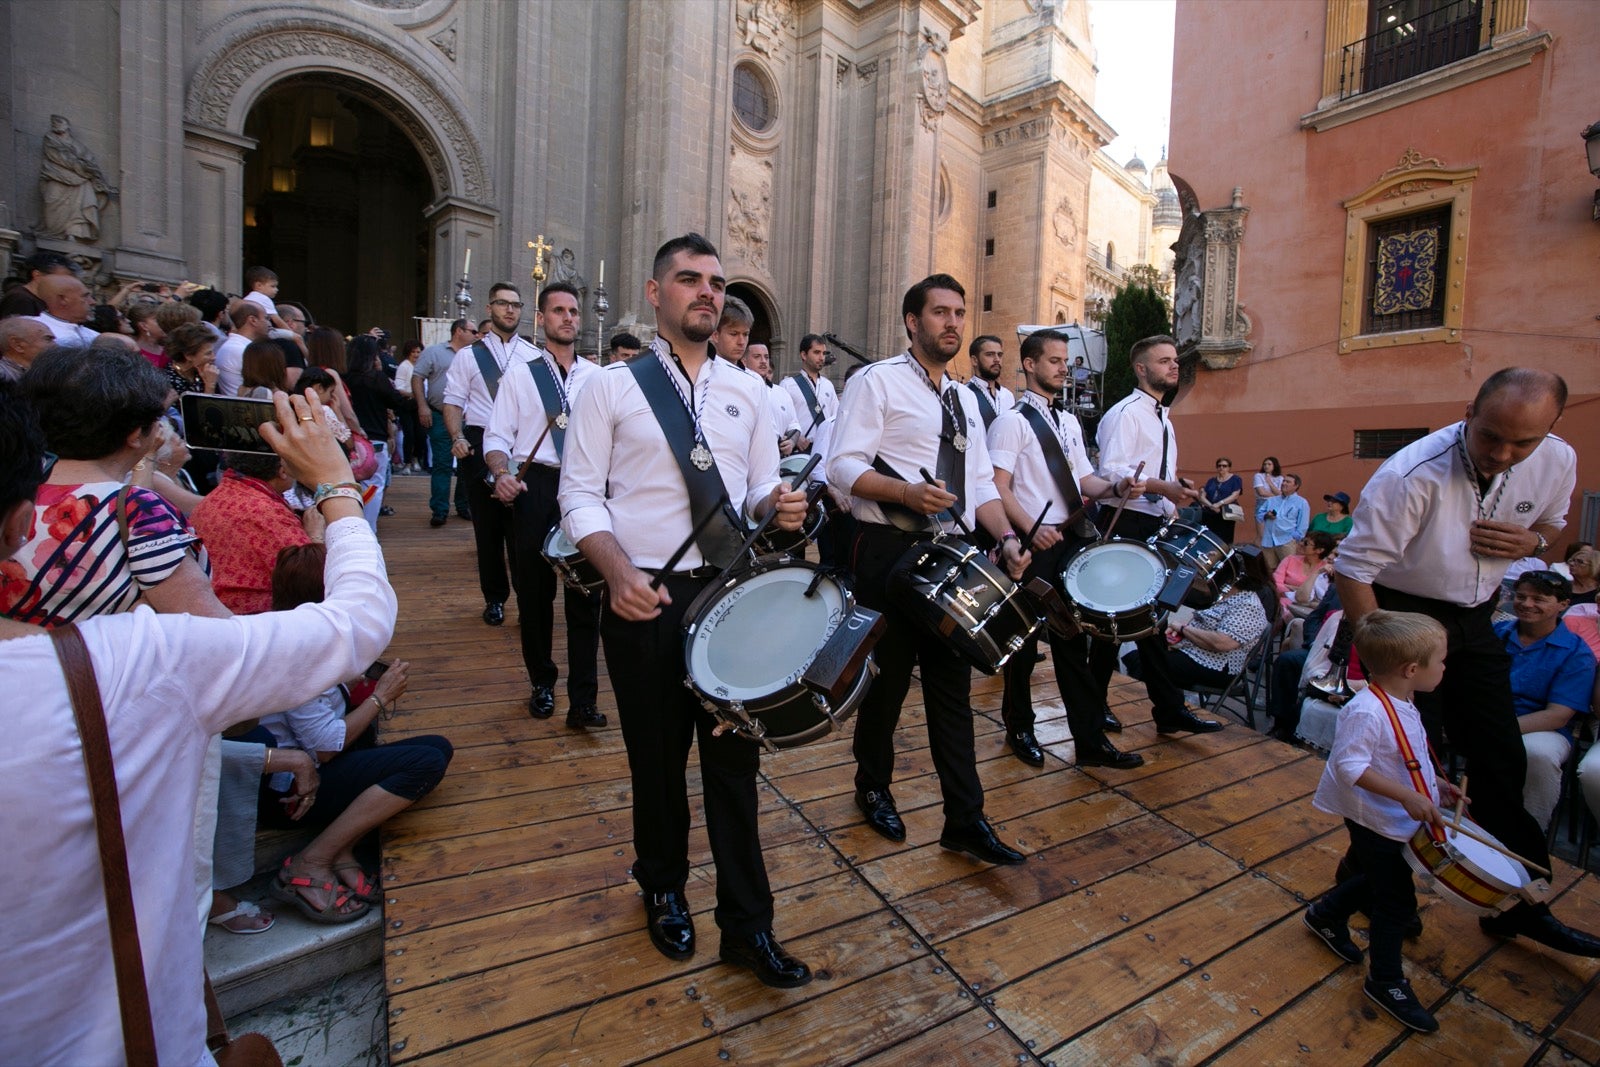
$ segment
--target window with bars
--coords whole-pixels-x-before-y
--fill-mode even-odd
[[[772,92],[764,77],[751,63],[741,63],[735,69],[733,79],[733,108],[740,121],[752,132],[763,133],[773,125],[773,109]]]
[[[1367,232],[1367,291],[1365,295],[1362,333],[1375,334],[1432,328],[1443,325],[1447,284],[1445,275],[1449,257],[1451,205],[1447,203],[1429,210],[1384,218],[1370,223]]]
[[[1353,453],[1355,459],[1383,460],[1390,457],[1409,444],[1426,436],[1430,431],[1425,427],[1417,428],[1355,430]]]

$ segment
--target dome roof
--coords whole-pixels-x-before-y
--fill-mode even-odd
[[[1169,184],[1165,184],[1156,191],[1156,204],[1153,215],[1153,225],[1158,228],[1182,228],[1182,213],[1178,195],[1174,187]]]
[[[1125,166],[1125,170],[1130,171],[1148,172],[1148,167],[1140,157],[1136,153],[1128,162]]]

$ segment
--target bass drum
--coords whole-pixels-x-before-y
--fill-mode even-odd
[[[1114,539],[1079,550],[1065,565],[1060,581],[1072,617],[1079,627],[1093,636],[1118,643],[1135,640],[1159,630],[1167,617],[1157,603],[1170,571],[1161,554],[1141,542]]]
[[[1229,546],[1209,530],[1179,522],[1171,522],[1146,543],[1165,555],[1173,567],[1185,564],[1193,566],[1198,572],[1184,598],[1184,605],[1197,609],[1209,607],[1228,594],[1243,577],[1242,563]]]
[[[758,561],[753,570],[703,592],[689,610],[685,633],[688,683],[715,716],[745,736],[781,749],[810,742],[838,728],[858,707],[877,669],[868,650],[843,699],[836,704],[806,686],[801,678],[840,628],[853,629],[858,617],[853,595],[841,582],[808,563],[779,557]],[[869,627],[861,627],[865,641]]]
[[[957,539],[918,542],[893,566],[887,581],[887,595],[927,630],[950,646],[984,674],[995,675],[1042,623],[1017,584],[979,550]]]

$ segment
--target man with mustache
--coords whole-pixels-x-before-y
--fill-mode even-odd
[[[875,832],[894,842],[904,842],[907,833],[890,791],[894,762],[893,739],[914,664],[919,667],[931,750],[944,798],[941,846],[995,864],[1020,864],[1026,857],[1001,841],[983,814],[983,790],[975,765],[973,714],[970,704],[970,667],[954,650],[888,601],[887,578],[902,555],[938,528],[953,533],[957,514],[970,526],[981,525],[1000,543],[1004,567],[1016,579],[1030,560],[1007,521],[998,495],[975,397],[944,372],[960,349],[966,311],[963,286],[948,274],[933,274],[910,288],[902,301],[903,322],[910,343],[906,352],[863,368],[845,394],[827,463],[829,484],[848,488],[859,529],[853,547],[859,602],[882,613],[888,625],[874,652],[880,672],[863,701],[854,736],[856,803]],[[918,475],[923,468],[945,476],[931,484]]]
[[[805,496],[777,479],[778,452],[758,378],[711,356],[708,341],[719,323],[726,284],[716,248],[701,235],[689,234],[666,242],[657,253],[645,296],[657,310],[658,338],[636,358],[596,373],[578,397],[559,495],[564,531],[606,579],[609,607],[600,622],[632,779],[635,861],[631,872],[643,889],[648,933],[656,948],[672,960],[693,955],[696,935],[684,891],[689,874],[686,765],[691,745],[698,740],[709,841],[717,873],[717,918],[723,960],[749,969],[766,985],[789,989],[811,981],[810,968],[787,953],[773,935],[773,900],[760,848],[755,780],[760,750],[753,741],[723,730],[687,687],[683,627],[687,608],[736,554],[743,522],[775,511],[778,528],[798,530],[805,512]],[[691,468],[715,479],[721,505],[704,531],[695,533]]]
[[[1505,368],[1487,377],[1461,420],[1410,444],[1384,462],[1360,494],[1351,534],[1342,542],[1335,568],[1335,584],[1350,624],[1378,608],[1427,614],[1441,622],[1448,633],[1444,680],[1431,694],[1417,694],[1416,702],[1434,749],[1444,751],[1445,740],[1467,759],[1472,817],[1510,849],[1547,868],[1550,862],[1543,831],[1522,804],[1527,764],[1511,686],[1511,659],[1492,624],[1502,579],[1513,560],[1546,554],[1550,538],[1563,530],[1576,478],[1576,457],[1571,445],[1550,433],[1564,410],[1568,387],[1558,374],[1530,368]],[[1562,924],[1545,904],[1521,903],[1505,913],[1479,920],[1483,931],[1502,938],[1522,936],[1570,954],[1600,958],[1600,939]]]

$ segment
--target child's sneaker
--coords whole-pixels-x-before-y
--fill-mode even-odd
[[[1432,1033],[1438,1030],[1437,1020],[1416,997],[1407,981],[1403,979],[1395,982],[1380,982],[1369,977],[1364,983],[1364,991],[1367,996],[1408,1028],[1421,1033]]]
[[[1315,905],[1303,912],[1303,921],[1306,927],[1317,936],[1337,955],[1348,963],[1356,964],[1361,962],[1363,955],[1361,948],[1354,943],[1349,936],[1346,924],[1325,919],[1315,914]]]

